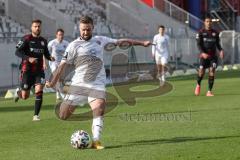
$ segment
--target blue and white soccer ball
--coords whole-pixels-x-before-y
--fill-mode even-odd
[[[85,131],[81,130],[78,130],[74,132],[71,137],[71,144],[73,148],[79,149],[83,149],[88,147],[90,143],[90,138],[89,134]]]

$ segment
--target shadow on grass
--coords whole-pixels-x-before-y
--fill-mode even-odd
[[[216,79],[225,79],[234,78],[238,78],[240,77],[239,75],[239,71],[237,70],[233,70],[231,71],[220,71],[216,72]],[[173,77],[171,77],[167,80],[170,80],[170,82],[173,81],[179,81],[190,80],[194,80],[194,82],[196,78],[196,74],[192,75],[188,75]],[[204,79],[208,79],[208,74],[206,74],[204,78]]]
[[[233,135],[231,136],[225,136],[207,137],[176,137],[168,139],[161,139],[143,140],[130,142],[122,145],[108,146],[107,145],[106,149],[110,149],[126,147],[136,146],[143,145],[154,145],[170,143],[177,143],[194,142],[200,141],[213,140],[217,140],[233,138],[239,138],[240,136],[238,135]]]
[[[0,113],[3,112],[14,112],[29,111],[33,111],[34,109],[34,104],[30,105],[24,106],[17,106],[16,104],[16,106],[0,107]],[[54,105],[45,105],[43,106],[42,106],[41,110],[54,110]]]

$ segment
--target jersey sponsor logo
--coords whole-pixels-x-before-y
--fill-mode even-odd
[[[203,38],[203,41],[206,42],[215,42],[217,40],[213,38]]]
[[[89,55],[86,55],[78,57],[75,61],[75,67],[83,66],[87,65],[86,71],[84,75],[84,79],[83,77],[84,82],[93,82],[95,81],[103,66],[103,63],[101,59],[95,56]]]
[[[65,50],[64,48],[59,48],[55,50],[57,54],[63,55],[63,54]]]
[[[205,32],[201,34],[203,34],[203,36],[207,36],[209,34]]]
[[[32,48],[30,48],[30,52],[39,53],[44,53],[44,49]]]

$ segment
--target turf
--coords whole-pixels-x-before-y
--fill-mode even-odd
[[[0,100],[0,160],[57,160],[102,159],[129,159],[133,160],[136,159],[191,160],[235,160],[240,159],[240,130],[239,126],[240,120],[240,112],[239,71],[232,71],[230,72],[218,72],[214,88],[215,97],[206,97],[205,95],[207,88],[207,80],[203,80],[201,96],[196,97],[192,94],[195,86],[195,81],[193,76],[173,78],[169,80],[174,89],[164,95],[142,98],[137,98],[136,104],[132,106],[127,105],[121,97],[117,95],[115,87],[109,87],[108,91],[115,95],[118,99],[118,105],[111,111],[106,114],[102,139],[106,149],[99,151],[90,149],[80,150],[73,149],[70,145],[70,137],[73,132],[79,128],[91,133],[91,121],[62,121],[57,118],[54,113],[55,99],[54,94],[45,94],[44,99],[40,122],[32,122],[33,106],[34,98],[24,101],[20,101],[16,104],[11,100]],[[148,91],[155,88],[154,84],[149,83],[137,86],[129,90],[136,91]],[[89,111],[88,107],[77,108],[77,113]]]

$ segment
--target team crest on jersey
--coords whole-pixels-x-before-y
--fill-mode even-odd
[[[92,49],[89,51],[91,55],[96,55],[96,50],[94,49]]]
[[[213,31],[212,36],[216,36],[216,33],[214,32]]]
[[[101,41],[96,41],[97,44],[101,45]]]
[[[44,41],[41,41],[41,45],[44,46],[45,45]]]

